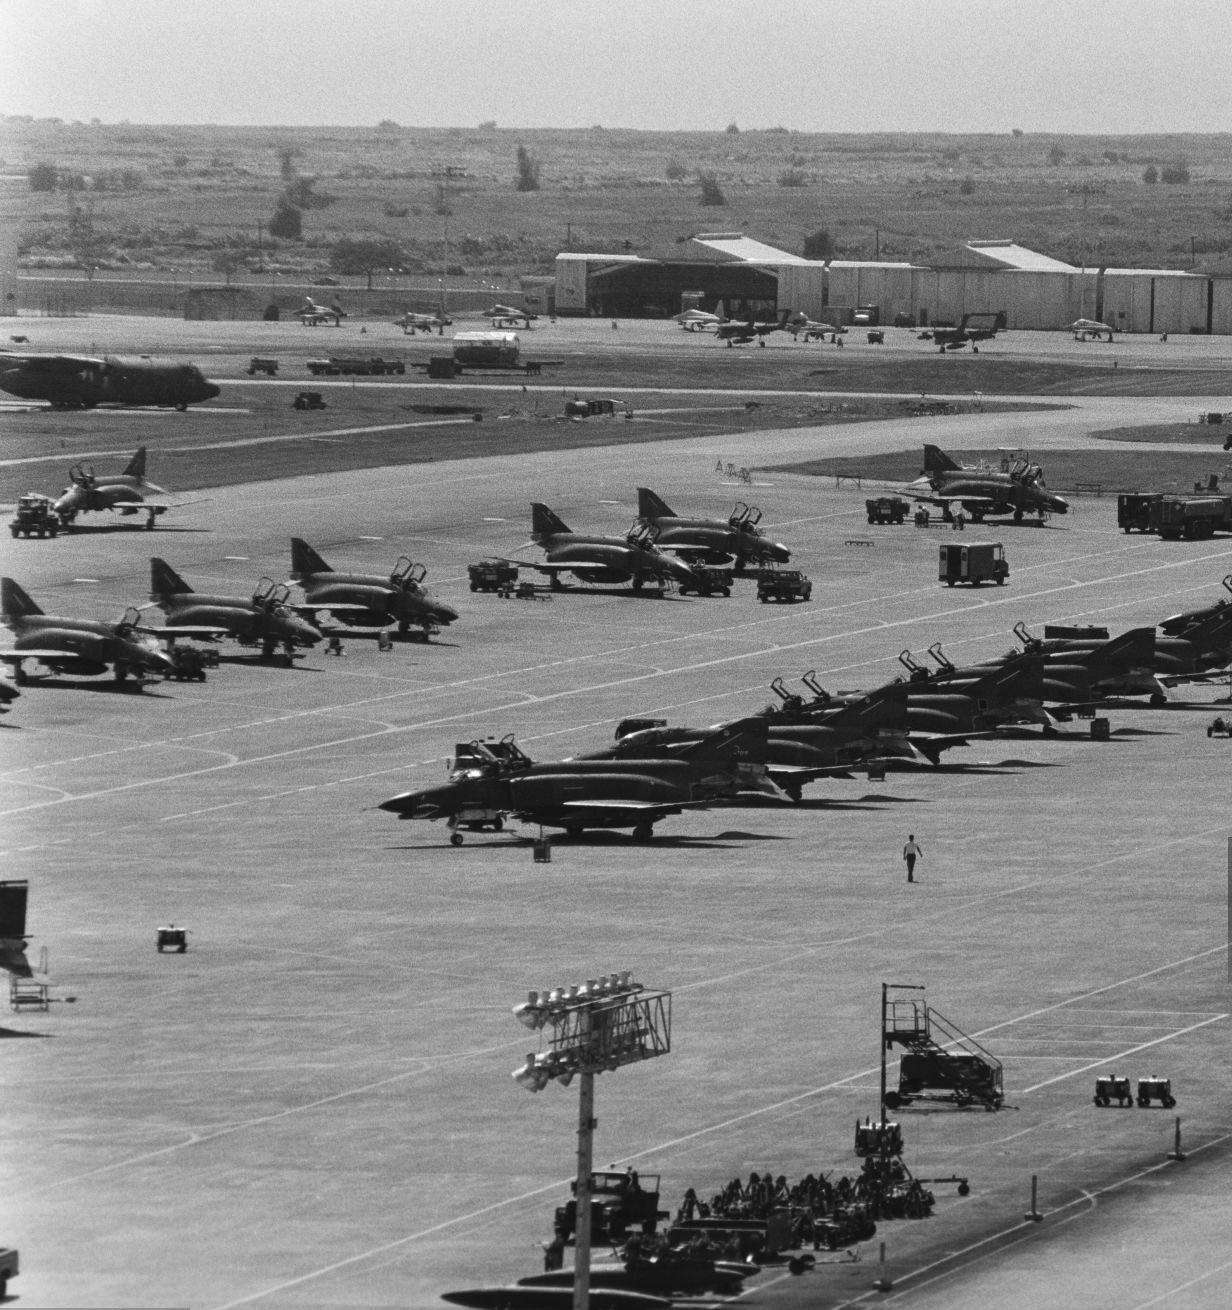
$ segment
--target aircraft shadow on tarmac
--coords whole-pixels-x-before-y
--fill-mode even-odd
[[[50,1039],[53,1034],[38,1032],[29,1032],[9,1029],[0,1025],[0,1039],[13,1038],[33,1038]]]
[[[722,833],[710,838],[657,832],[651,841],[636,840],[629,834],[598,830],[591,830],[575,837],[562,833],[552,833],[548,839],[553,848],[564,849],[574,848],[585,849],[600,846],[649,850],[670,848],[691,850],[730,849],[739,842],[751,840],[788,840],[772,834]],[[510,834],[502,841],[499,834],[491,834],[491,840],[464,843],[461,847],[454,847],[445,842],[432,846],[419,845],[389,846],[386,850],[422,852],[434,849],[447,850],[456,857],[469,853],[487,854],[531,851],[538,838]]]
[[[73,690],[107,694],[140,695],[155,699],[175,699],[156,688],[162,685],[146,683],[142,690],[135,682],[127,681],[118,683],[111,679],[90,680],[47,677],[31,675],[22,690]]]
[[[100,523],[76,526],[63,534],[67,537],[76,537],[87,538],[97,535],[136,532],[149,532],[151,536],[167,534],[202,534],[210,532],[214,529],[203,527],[191,527],[183,525],[160,525],[157,529],[149,530],[141,523],[102,522]]]

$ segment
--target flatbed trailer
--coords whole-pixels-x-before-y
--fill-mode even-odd
[[[398,374],[406,374],[406,362],[399,359],[388,359],[377,356],[369,357],[350,357],[332,356],[328,358],[309,359],[305,364],[312,376],[332,376],[345,375],[376,376]]]

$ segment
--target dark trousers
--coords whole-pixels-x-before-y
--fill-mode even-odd
[[[913,874],[917,856],[913,854],[907,854],[905,858],[907,866],[907,873],[908,881],[914,881]]]

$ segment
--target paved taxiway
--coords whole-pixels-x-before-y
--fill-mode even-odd
[[[827,687],[869,685],[896,672],[896,653],[940,640],[956,660],[1007,649],[1013,622],[1063,619],[1126,627],[1213,599],[1232,564],[1232,541],[1171,545],[1115,533],[1110,503],[1086,500],[1047,530],[1004,528],[1012,575],[1008,589],[956,594],[935,584],[936,531],[867,527],[861,492],[787,474],[733,486],[714,473],[716,459],[747,465],[918,445],[925,431],[957,446],[1077,444],[1092,419],[1078,412],[949,418],[391,469],[233,488],[160,529],[5,544],[5,565],[46,608],[104,616],[143,598],[155,549],[202,589],[245,590],[261,575],[286,576],[290,534],[306,535],[334,564],[380,567],[409,552],[463,617],[436,642],[383,654],[359,639],[290,671],[223,664],[205,686],[170,684],[142,697],[78,688],[30,689],[0,726],[5,869],[31,880],[34,951],[47,944],[58,992],[78,1002],[4,1021],[3,1239],[21,1247],[25,1306],[432,1306],[441,1290],[533,1272],[570,1170],[577,1102],[571,1089],[526,1096],[507,1076],[534,1044],[508,1012],[527,990],[622,967],[675,992],[672,1055],[599,1080],[597,1157],[663,1173],[669,1201],[749,1172],[853,1172],[852,1123],[876,1110],[878,983],[926,982],[930,1000],[1004,1059],[1010,1112],[904,1112],[909,1164],[918,1174],[969,1173],[971,1197],[941,1187],[933,1220],[881,1225],[903,1301],[923,1305],[1207,1305],[1226,1253],[1231,1064],[1226,956],[1227,744],[1205,738],[1212,690],[1194,693],[1199,709],[1113,711],[1113,740],[997,741],[950,753],[946,769],[811,787],[801,807],[717,810],[666,820],[648,848],[617,837],[557,843],[549,867],[508,836],[448,847],[443,829],[365,811],[395,791],[441,778],[454,741],[513,730],[532,755],[568,754],[609,740],[616,719],[639,710],[707,723],[765,703],[771,678],[816,668]],[[745,582],[729,600],[639,600],[594,594],[512,603],[466,591],[464,563],[525,542],[529,499],[547,499],[573,527],[627,527],[639,482],[690,509],[725,512],[736,498],[754,501],[815,582],[812,605],[762,608]],[[1174,1077],[1191,1161],[1156,1171],[1172,1141],[1172,1114],[1093,1109],[1092,1080],[1107,1067]],[[869,1250],[863,1261],[750,1284],[751,1303],[823,1305],[872,1294]],[[155,955],[153,928],[171,918],[193,930],[186,957]],[[907,887],[898,853],[909,830],[924,844],[923,883]],[[1022,1226],[1031,1173],[1040,1174],[1045,1224]]]

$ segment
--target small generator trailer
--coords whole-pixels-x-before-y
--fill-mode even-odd
[[[895,1000],[887,1005],[882,1037],[884,1050],[889,1051],[896,1045],[902,1047],[898,1090],[886,1093],[886,1107],[893,1110],[919,1100],[953,1104],[960,1108],[979,1104],[989,1111],[1000,1109],[1004,1100],[1001,1062],[921,999]]]
[[[1123,1108],[1132,1106],[1133,1102],[1130,1079],[1125,1076],[1110,1074],[1097,1077],[1093,1102],[1098,1106],[1108,1108],[1115,1099],[1118,1106]]]
[[[962,544],[942,544],[939,550],[939,580],[952,588],[958,582],[978,587],[987,580],[1002,586],[1010,574],[1002,543],[966,543]]]
[[[717,595],[730,597],[733,571],[717,566],[694,563],[691,567],[694,575],[691,579],[678,584],[678,590],[681,595],[694,594],[701,597]]]
[[[1152,1075],[1137,1079],[1137,1105],[1142,1108],[1149,1107],[1153,1101],[1158,1101],[1163,1108],[1171,1109],[1177,1104],[1172,1092],[1170,1079]]]

